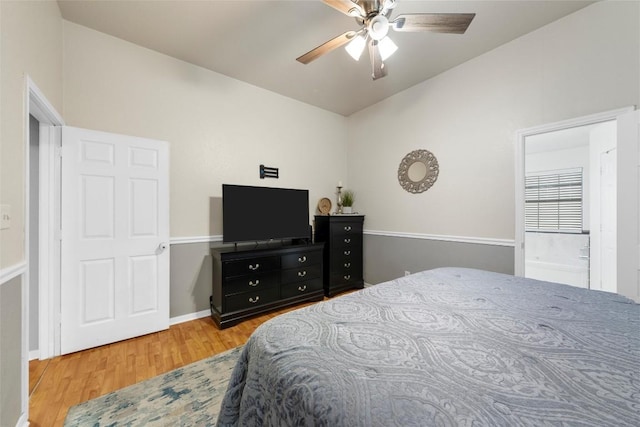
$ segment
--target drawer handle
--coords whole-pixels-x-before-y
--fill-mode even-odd
[[[306,256],[301,256],[303,257],[299,257],[298,260],[301,263],[303,263],[307,261],[307,260]]]
[[[249,297],[248,301],[251,303],[257,303],[259,300],[259,296],[256,296],[255,299],[251,297]]]
[[[349,231],[351,231],[352,227],[350,226],[346,226],[345,225],[344,230],[348,232]]]
[[[256,286],[261,282],[258,280],[254,281],[256,282],[250,281],[249,281],[248,285],[254,287]]]
[[[344,251],[344,255],[348,256],[352,253],[351,252],[349,249],[348,251]]]
[[[345,263],[344,266],[346,268],[350,268],[351,264],[352,263]]]
[[[300,271],[296,274],[298,274],[298,277],[305,277],[307,273],[306,271]]]
[[[254,271],[258,269],[260,266],[259,262],[254,265],[249,264],[251,265],[249,265],[249,269]]]
[[[345,238],[344,241],[345,243],[349,244],[351,241],[351,239],[349,238]]]
[[[351,276],[350,275],[347,275],[343,276],[345,280],[350,280]]]
[[[298,289],[298,291],[302,292],[306,291],[307,287],[306,285],[302,285],[304,286],[299,286]]]

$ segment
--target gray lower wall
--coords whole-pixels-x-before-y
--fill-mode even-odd
[[[209,252],[212,243],[189,243],[185,244],[171,244],[170,269],[170,314],[171,318],[201,311],[209,308],[209,298],[211,294],[212,270],[212,260]]]
[[[514,273],[514,248],[510,247],[407,238],[364,235],[364,275],[366,283],[375,284],[402,276],[405,271],[415,272],[440,267],[469,267],[510,274]],[[221,242],[171,244],[170,314],[172,318],[209,309],[209,297],[212,291],[212,263],[210,248],[223,246]]]
[[[210,253],[211,248],[223,246],[221,242],[172,244],[170,260],[170,318],[194,313],[204,310],[209,310],[209,298],[212,293],[212,259]]]
[[[411,238],[370,235],[364,235],[364,272],[365,282],[371,284],[378,284],[402,276],[406,270],[412,273],[440,267],[461,267],[474,268],[509,274],[514,274],[514,248],[506,246],[431,240]]]
[[[0,285],[0,426],[16,426],[21,414],[21,391],[22,383],[21,378],[22,366],[21,362],[22,342],[22,294],[21,289],[22,277],[20,276]]]

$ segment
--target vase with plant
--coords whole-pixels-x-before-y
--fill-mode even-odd
[[[342,194],[342,204],[343,210],[342,208],[343,213],[348,214],[352,213],[352,207],[354,202],[355,196],[354,192],[351,190],[345,190]]]

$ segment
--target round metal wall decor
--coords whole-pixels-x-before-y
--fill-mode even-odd
[[[436,182],[439,172],[439,165],[435,156],[429,150],[414,150],[406,155],[400,163],[398,170],[398,179],[401,186],[407,191],[414,194],[421,193],[427,190]]]

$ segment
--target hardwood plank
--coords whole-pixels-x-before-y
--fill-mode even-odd
[[[32,394],[36,386],[41,379],[44,373],[50,362],[50,359],[42,360],[36,360],[38,359],[29,362],[29,395]]]
[[[190,321],[172,326],[167,330],[43,361],[35,360],[29,364],[31,399],[30,397],[29,419],[31,427],[62,427],[69,408],[80,403],[145,380],[236,347],[245,343],[256,328],[266,321],[281,314],[316,303],[310,302],[268,313],[245,321],[224,330],[219,330],[210,317]]]

